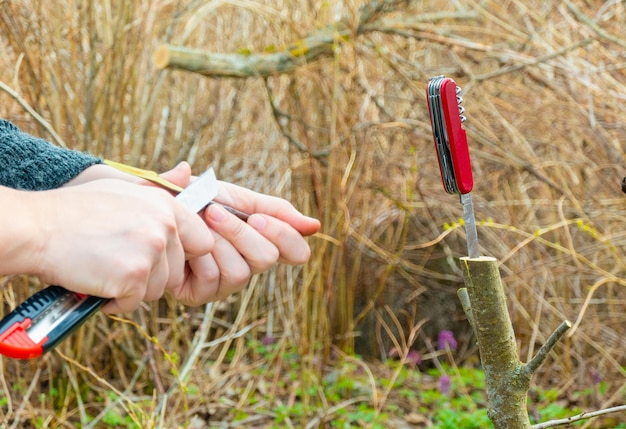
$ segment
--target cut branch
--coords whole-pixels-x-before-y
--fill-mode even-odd
[[[477,13],[473,12],[424,14],[407,18],[403,21],[394,21],[387,24],[378,24],[374,22],[383,15],[399,9],[403,5],[407,4],[407,0],[376,0],[364,5],[360,8],[356,29],[347,24],[353,21],[345,18],[323,28],[277,52],[265,53],[219,53],[168,44],[161,45],[155,53],[154,60],[156,68],[171,68],[184,70],[212,77],[232,77],[237,78],[264,77],[291,72],[303,65],[327,57],[334,56],[337,44],[343,40],[369,32],[380,31],[390,32],[389,25],[405,28],[410,27],[417,22],[434,22],[444,19],[477,19]]]
[[[303,65],[321,58],[334,55],[336,45],[342,39],[348,38],[350,34],[344,24],[339,23],[335,26],[324,28],[303,39],[288,46],[285,50],[273,53],[253,54],[215,53],[191,48],[168,45],[161,45],[155,53],[155,66],[159,68],[175,68],[214,77],[234,77],[238,78],[253,77],[265,77],[277,74],[290,72]]]
[[[503,286],[496,259],[489,257],[462,258],[465,287],[457,291],[466,315],[471,324],[477,339],[481,360],[485,373],[488,399],[489,401],[488,414],[496,429],[531,429],[526,403],[531,377],[545,360],[550,352],[571,326],[570,321],[564,321],[552,334],[528,364],[522,364],[519,359],[514,332],[506,304]]]
[[[527,409],[527,395],[531,380],[522,369],[522,364],[519,360],[515,336],[507,308],[501,279],[496,258],[491,257],[469,258],[461,258],[465,284],[470,302],[473,324],[480,354],[481,362],[485,372],[488,401],[488,414],[496,429],[531,429]]]

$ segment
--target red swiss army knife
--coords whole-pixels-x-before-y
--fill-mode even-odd
[[[464,109],[461,105],[463,100],[460,94],[461,90],[452,79],[441,76],[430,78],[427,87],[427,95],[428,105],[435,146],[438,157],[439,166],[443,184],[445,191],[451,194],[459,194],[463,209],[469,258],[474,258],[479,256],[478,240],[472,200],[470,192],[473,188],[473,178],[467,136],[462,124],[465,120]]]

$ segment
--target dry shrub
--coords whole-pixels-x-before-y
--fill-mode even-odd
[[[32,392],[49,392],[52,386],[63,389],[60,418],[84,419],[77,410],[93,407],[101,389],[117,388],[129,414],[139,402],[153,421],[177,421],[206,406],[205,400],[188,403],[181,392],[172,393],[165,416],[163,394],[187,361],[198,326],[210,327],[210,338],[226,340],[205,349],[190,374],[209,404],[237,383],[264,383],[242,378],[248,361],[244,338],[278,337],[282,350],[295,347],[303,358],[302,383],[314,383],[334,344],[351,350],[361,335],[370,355],[382,357],[399,338],[426,316],[425,338],[447,328],[464,334],[464,348],[458,359],[475,353],[454,294],[462,280],[454,259],[465,253],[458,200],[442,191],[425,102],[425,88],[428,77],[445,73],[463,87],[475,181],[474,197],[482,251],[499,258],[522,357],[530,356],[564,318],[579,322],[571,337],[560,345],[536,382],[568,391],[593,386],[598,376],[608,383],[606,393],[598,393],[592,407],[607,406],[623,401],[625,329],[624,203],[619,187],[624,171],[626,64],[622,34],[626,21],[624,2],[496,1],[417,1],[375,18],[365,32],[356,36],[360,2],[199,2],[117,1],[64,3],[20,0],[0,3],[2,79],[50,122],[69,146],[139,166],[161,170],[188,159],[197,173],[211,163],[222,178],[291,200],[304,212],[322,219],[324,236],[310,239],[314,256],[306,267],[280,267],[255,279],[247,291],[202,313],[165,301],[120,323],[101,316],[61,348],[67,359],[56,356],[26,364],[3,360],[3,388],[37,376]],[[339,14],[355,29],[354,37],[338,41],[336,57],[304,66],[291,75],[241,80],[208,78],[179,71],[159,71],[152,67],[152,53],[162,41],[220,52],[258,52],[275,49],[332,22]],[[45,135],[43,128],[6,94],[1,94],[0,114],[32,133]],[[9,279],[1,293],[9,306],[33,292],[21,280]],[[23,416],[48,415],[33,394]],[[270,403],[281,393],[274,383],[266,395]],[[80,385],[91,386],[92,394],[79,395]],[[2,411],[16,417],[17,402]],[[404,326],[395,327],[390,310]]]

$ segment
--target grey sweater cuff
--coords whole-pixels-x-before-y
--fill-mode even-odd
[[[75,177],[87,168],[95,164],[102,163],[102,160],[89,154],[57,147],[46,141],[23,132],[10,122],[0,119],[0,185],[17,189],[28,190],[44,190],[58,188]]]

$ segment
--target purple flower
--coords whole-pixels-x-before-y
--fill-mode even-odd
[[[591,377],[593,384],[595,384],[596,385],[601,383],[602,382],[602,378],[599,372],[595,369],[591,369],[590,372]]]
[[[277,340],[274,337],[270,336],[264,336],[261,342],[264,346],[269,346],[275,344]]]
[[[411,350],[407,355],[406,362],[411,364],[414,365],[420,365],[422,362],[422,358],[420,354],[416,351],[415,350]]]
[[[439,381],[439,388],[441,393],[447,396],[450,392],[451,386],[451,381],[449,377],[445,374],[444,374],[440,376]]]
[[[445,350],[447,346],[453,351],[457,349],[457,344],[456,340],[452,331],[444,330],[439,333],[438,340],[438,350]]]

